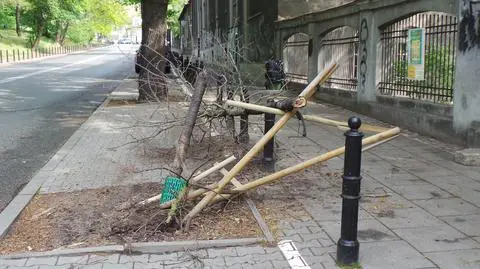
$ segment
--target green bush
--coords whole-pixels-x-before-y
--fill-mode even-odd
[[[441,48],[429,47],[426,49],[425,62],[425,81],[415,82],[422,86],[452,89],[455,69],[453,54],[450,50],[444,47]],[[393,62],[393,71],[397,79],[402,80],[406,80],[408,73],[408,64],[406,60],[398,60]]]
[[[0,5],[0,29],[2,30],[4,29],[4,25],[7,25],[8,29],[14,29],[15,27],[15,8],[13,8],[9,5]]]

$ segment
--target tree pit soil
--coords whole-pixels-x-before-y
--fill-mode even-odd
[[[249,208],[243,199],[235,199],[228,202],[221,202],[208,208],[194,220],[188,232],[181,231],[174,220],[174,225],[167,225],[163,222],[167,219],[168,210],[159,209],[158,202],[141,207],[134,205],[146,198],[156,195],[163,186],[159,183],[146,183],[144,184],[112,187],[68,193],[59,193],[35,196],[30,203],[24,210],[8,234],[0,243],[0,254],[7,254],[17,252],[40,251],[47,251],[62,248],[74,248],[129,243],[134,242],[190,240],[211,240],[215,239],[257,237],[262,236],[261,231]],[[180,209],[180,216],[185,214],[189,211]],[[193,204],[185,206],[191,208]],[[258,208],[261,212],[265,210]]]

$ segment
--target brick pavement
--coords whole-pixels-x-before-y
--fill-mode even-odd
[[[453,162],[452,153],[455,147],[405,131],[399,138],[364,153],[362,162],[362,195],[359,225],[360,256],[363,268],[387,268],[410,269],[443,268],[447,269],[480,268],[480,168],[463,166]],[[133,136],[140,137],[149,133],[152,127],[124,128],[154,112],[161,116],[163,111],[154,106],[143,105],[135,107],[103,107],[94,114],[66,146],[70,147],[57,165],[41,172],[56,175],[43,185],[42,192],[46,193],[144,181],[156,180],[162,176],[154,173],[149,177],[135,178],[131,181],[122,181],[118,171],[127,171],[119,167],[140,166],[147,168],[152,164],[136,159],[139,154],[131,154],[134,149],[127,147],[114,150],[110,149],[127,141]],[[325,173],[341,174],[344,159],[338,157],[329,161],[321,169],[322,173],[307,171],[301,181],[305,184],[289,180],[257,191],[266,195],[276,195],[274,190],[290,192],[302,206],[291,216],[279,220],[279,239],[292,239],[311,268],[336,268],[334,258],[338,238],[341,212],[340,179],[326,178]],[[221,268],[290,268],[277,247],[252,246],[161,254],[148,254],[132,256],[118,254],[105,256],[92,255],[12,260],[0,260],[0,268]],[[343,134],[336,127],[308,124],[308,138],[299,138],[297,122],[293,121],[277,135],[277,170],[343,145]],[[343,121],[352,113],[337,107],[310,103],[307,112]],[[250,134],[253,142],[260,136],[262,123],[260,117],[252,117]],[[378,123],[374,120],[360,116],[364,122]],[[173,139],[178,136],[171,133],[164,137]],[[173,144],[174,140],[165,140],[165,146]]]

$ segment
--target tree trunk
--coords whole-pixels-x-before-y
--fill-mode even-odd
[[[19,37],[20,37],[22,33],[21,34],[20,23],[20,12],[21,10],[20,5],[21,4],[17,3],[16,8],[16,32]]]
[[[60,22],[57,22],[56,24],[56,28],[55,39],[57,44],[60,44],[61,36],[61,26]]]
[[[33,40],[32,49],[38,48],[36,47],[38,46],[43,32],[45,27],[43,23],[40,23],[37,27],[36,34],[34,42]]]
[[[66,36],[69,26],[69,22],[68,24],[67,22],[64,28],[62,32],[61,30],[61,35],[59,44],[62,46],[63,46]]]
[[[158,101],[166,98],[167,93],[167,89],[164,76],[165,56],[165,38],[167,29],[166,20],[167,14],[168,0],[143,0],[141,4],[142,14],[142,45],[140,49],[141,56],[140,66],[142,67],[139,76],[139,101],[145,102],[152,101]]]
[[[206,89],[206,73],[202,70],[197,79],[195,90],[192,97],[186,117],[184,126],[176,147],[176,153],[173,165],[173,170],[177,175],[181,175],[184,169],[185,165],[185,154],[188,149],[192,135],[196,122],[201,103]]]

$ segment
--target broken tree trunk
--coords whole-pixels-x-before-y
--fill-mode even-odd
[[[265,145],[295,114],[299,108],[295,108],[291,111],[284,114],[275,124],[255,145],[229,172],[219,183],[217,188],[213,191],[208,192],[206,196],[192,209],[182,221],[188,231],[191,220],[207,206],[217,194],[222,192],[225,187],[263,148]],[[337,68],[337,63],[332,63],[309,84],[299,96],[300,97],[304,97],[308,100],[314,93],[318,84],[325,82],[335,71]]]
[[[193,94],[185,120],[185,124],[179,139],[177,143],[176,152],[175,158],[173,164],[173,172],[180,177],[185,167],[185,155],[190,143],[190,141],[196,122],[201,103],[206,89],[206,74],[203,70],[199,75],[196,82],[196,86]]]

